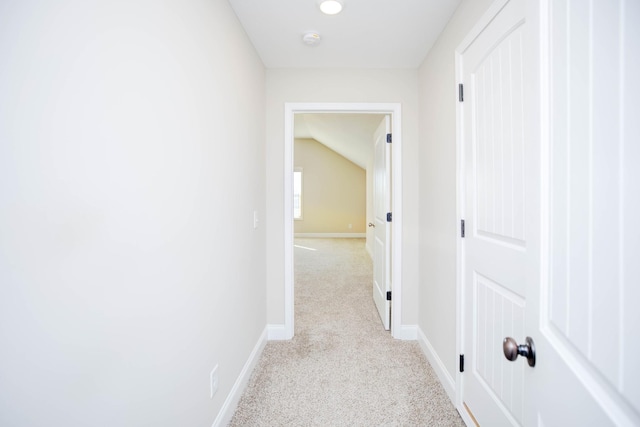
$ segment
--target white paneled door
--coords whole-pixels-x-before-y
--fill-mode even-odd
[[[374,234],[373,257],[374,262],[373,283],[373,298],[385,329],[389,331],[391,315],[390,310],[391,302],[387,297],[387,292],[391,292],[391,275],[390,266],[391,262],[390,243],[391,222],[387,220],[387,214],[391,212],[391,157],[391,144],[387,143],[387,135],[391,133],[390,116],[384,117],[374,134],[374,168],[373,191],[374,213]]]
[[[524,376],[527,363],[510,363],[502,354],[502,338],[509,336],[521,341],[525,340],[526,279],[525,270],[531,253],[531,241],[536,238],[527,227],[527,212],[537,200],[528,193],[527,180],[531,178],[531,169],[523,166],[533,160],[525,148],[523,60],[524,56],[524,0],[511,0],[501,9],[490,23],[462,54],[463,80],[463,116],[465,196],[463,217],[465,221],[464,251],[465,339],[464,403],[480,424],[490,426],[519,425],[523,423]]]
[[[544,85],[543,150],[542,160],[545,179],[543,193],[545,220],[543,224],[543,250],[541,284],[530,284],[529,297],[541,302],[539,308],[528,313],[527,329],[534,332],[540,364],[524,379],[531,391],[526,397],[530,410],[526,419],[530,425],[640,426],[640,368],[637,359],[640,352],[640,312],[637,307],[640,296],[640,138],[640,111],[638,107],[640,66],[640,2],[636,0],[603,0],[581,1],[555,0],[542,3],[542,48]]]
[[[635,81],[640,73],[640,2],[628,0],[499,0],[494,4],[458,49],[458,78],[463,84],[459,126],[461,157],[461,215],[465,222],[465,236],[462,240],[462,349],[466,361],[462,381],[462,409],[481,426],[640,425],[640,370],[632,358],[640,353],[640,311],[634,308],[640,297],[640,228],[636,221],[640,216],[639,131],[640,113],[637,103],[640,85]],[[512,347],[514,362],[506,359],[503,340],[508,337],[521,347]]]

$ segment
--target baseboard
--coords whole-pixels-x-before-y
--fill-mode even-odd
[[[294,233],[294,237],[305,238],[366,238],[366,233]]]
[[[413,341],[417,340],[417,332],[418,328],[417,325],[400,325],[399,330],[395,330],[394,338],[402,340],[413,340]]]
[[[418,341],[423,352],[427,358],[443,386],[455,408],[456,402],[455,381],[447,371],[446,367],[425,335],[419,327],[417,329]]]
[[[284,324],[268,324],[267,327],[267,340],[272,341],[282,340],[286,340],[291,339],[287,336]]]
[[[268,328],[265,328],[234,384],[222,407],[213,423],[212,427],[220,427],[227,426],[230,422],[234,414],[238,404],[247,385],[251,375],[263,351],[267,341],[267,332]]]

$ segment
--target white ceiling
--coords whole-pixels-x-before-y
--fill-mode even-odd
[[[317,0],[228,0],[267,68],[418,68],[433,44],[459,4],[460,0],[344,0],[344,9],[340,14],[332,16],[324,15],[319,9]],[[322,41],[316,46],[310,47],[302,42],[302,34],[309,31],[319,32]]]
[[[366,170],[367,159],[371,156],[373,144],[373,134],[385,115],[377,114],[335,113],[309,113],[307,114],[295,114],[294,119],[294,138],[309,138],[314,139]]]

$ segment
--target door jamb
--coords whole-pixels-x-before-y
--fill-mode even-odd
[[[402,146],[401,103],[285,103],[284,126],[284,247],[284,308],[285,312],[284,321],[284,339],[291,339],[294,335],[294,291],[293,268],[293,184],[292,180],[293,170],[294,114],[299,113],[358,113],[387,114],[391,115],[393,137],[392,150],[392,200],[391,209],[393,213],[391,240],[391,263],[392,267],[391,284],[393,294],[392,303],[391,334],[394,338],[401,339],[402,335],[401,313],[402,307],[402,264],[401,260],[402,240],[402,161],[401,150]]]

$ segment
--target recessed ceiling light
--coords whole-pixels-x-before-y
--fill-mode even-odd
[[[342,0],[321,0],[320,4],[320,8],[322,12],[329,15],[333,15],[337,14],[341,12],[343,7],[343,3]]]

